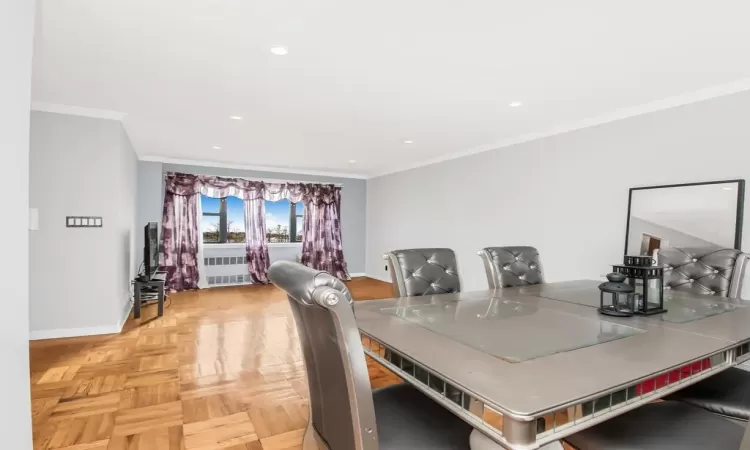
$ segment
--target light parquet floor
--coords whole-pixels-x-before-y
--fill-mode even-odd
[[[155,306],[146,307],[140,320],[130,319],[121,334],[117,335],[37,341],[30,343],[34,449],[99,450],[292,450],[301,449],[302,434],[308,418],[308,394],[300,347],[292,315],[285,296],[273,286],[242,286],[173,294],[171,304],[162,318],[155,318]],[[357,300],[390,297],[390,285],[373,279],[357,278],[347,284]],[[400,380],[372,360],[368,360],[372,384],[375,389]]]

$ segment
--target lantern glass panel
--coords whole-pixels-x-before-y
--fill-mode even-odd
[[[644,290],[647,301],[646,310],[654,309],[658,309],[662,307],[662,301],[663,283],[661,278],[656,278],[654,279],[649,279],[645,281]]]
[[[629,285],[623,282],[625,278],[624,274],[612,273],[607,275],[608,281],[599,285],[600,293],[600,308],[597,310],[602,314],[622,317],[631,316],[634,312],[634,301],[633,288]]]
[[[631,311],[633,310],[633,295],[631,294],[619,293],[621,294],[615,294],[615,298],[616,304],[612,304],[619,309],[623,309]]]
[[[603,292],[601,295],[601,306],[602,308],[610,306],[616,311],[624,313],[634,313],[634,296],[630,293],[607,293]]]

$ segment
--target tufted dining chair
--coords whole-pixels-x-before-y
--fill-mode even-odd
[[[364,354],[352,307],[352,298],[345,284],[326,272],[315,270],[293,261],[278,261],[271,265],[268,276],[271,282],[286,292],[299,335],[310,394],[310,417],[303,441],[302,450],[409,450],[414,449],[469,450],[469,438],[472,427],[410,385],[401,383],[372,391]]]
[[[430,295],[460,292],[460,283],[455,254],[450,248],[425,248],[423,249],[413,249],[395,250],[383,255],[383,259],[387,260],[391,275],[394,293],[397,297]]]
[[[735,249],[709,248],[684,248],[670,247],[658,251],[658,262],[665,267],[664,276],[665,294],[672,292],[687,292],[693,294],[738,298],[742,292],[744,274],[749,255]],[[750,373],[739,368],[730,368],[712,377],[701,381],[675,393],[669,398],[689,403],[720,415],[743,421],[750,419]]]
[[[658,251],[658,263],[664,267],[664,284],[665,290],[683,291],[695,294],[710,295],[725,297],[740,297],[744,275],[749,255],[735,249],[709,248],[687,248],[669,247]]]
[[[488,247],[477,252],[484,264],[489,287],[492,289],[539,284],[544,282],[539,253],[536,248],[528,246],[510,246],[508,247]]]

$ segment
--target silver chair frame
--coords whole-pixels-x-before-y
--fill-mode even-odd
[[[369,376],[360,337],[352,309],[343,293],[335,288],[324,286],[314,288],[311,296],[316,305],[330,311],[333,319],[333,323],[336,329],[337,341],[344,367],[350,406],[355,438],[355,446],[353,450],[378,450],[379,446],[373,399]],[[311,405],[309,422],[303,440],[303,450],[331,450],[323,439],[313,425],[312,405]],[[304,341],[308,338],[301,333],[300,339]],[[296,299],[291,300],[302,304]],[[310,307],[303,303],[304,307]]]
[[[392,287],[395,297],[401,297],[406,296],[406,290],[405,279],[398,263],[398,257],[392,252],[390,252],[382,255],[382,258],[388,262],[388,270],[390,271],[392,282]]]

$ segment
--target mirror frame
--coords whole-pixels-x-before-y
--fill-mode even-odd
[[[632,197],[634,191],[667,188],[694,186],[701,185],[724,184],[737,184],[737,203],[736,214],[735,231],[734,248],[741,251],[743,217],[745,190],[745,179],[735,179],[733,180],[725,180],[701,182],[663,185],[649,186],[630,188],[629,192],[627,213],[626,222],[626,234],[624,251],[624,255],[627,255],[629,235],[631,212]]]

